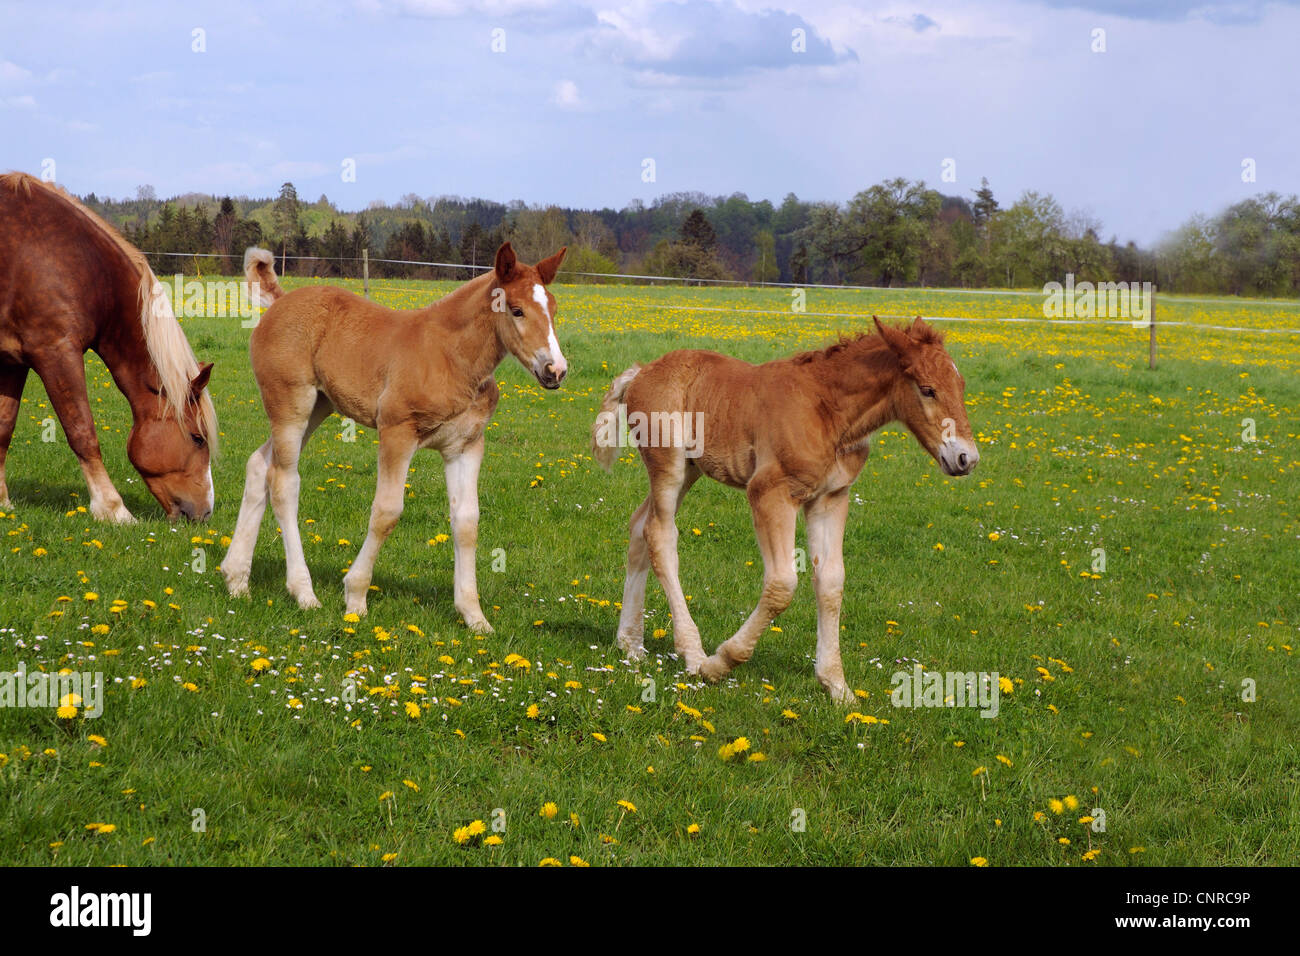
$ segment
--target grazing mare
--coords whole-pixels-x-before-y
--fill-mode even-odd
[[[980,458],[965,412],[964,380],[942,345],[942,337],[918,317],[907,330],[876,324],[877,333],[756,366],[710,351],[676,350],[643,367],[635,366],[615,378],[593,426],[593,455],[609,471],[620,443],[617,416],[625,405],[630,443],[637,446],[649,478],[650,494],[631,517],[627,571],[617,643],[632,659],[644,656],[643,617],[647,572],[652,565],[669,600],[676,648],[689,670],[716,682],[751,656],[761,633],[791,602],[797,583],[794,553],[797,511],[804,511],[818,610],[815,676],[837,702],[854,700],[844,677],[839,646],[839,618],[844,580],[842,546],[852,486],[868,456],[870,434],[891,421],[901,420],[949,476],[969,475]],[[701,475],[746,491],[765,570],[759,605],[735,634],[707,658],[679,582],[675,515],[687,491]]]
[[[141,253],[110,226],[59,187],[22,173],[0,175],[0,507],[10,507],[4,467],[29,368],[42,379],[53,409],[80,464],[90,492],[90,513],[96,519],[128,524],[134,520],[104,468],[87,391],[83,353],[93,349],[103,361],[132,409],[133,423],[127,444],[128,457],[169,517],[207,520],[215,505],[209,460],[217,440],[216,416],[206,388],[212,366],[197,364],[165,292]]]
[[[309,435],[333,410],[379,432],[378,475],[367,538],[343,581],[347,611],[364,615],[375,558],[402,513],[408,466],[417,448],[436,448],[443,456],[454,541],[454,604],[469,628],[484,634],[492,630],[480,609],[475,566],[479,513],[477,481],[484,450],[484,431],[499,398],[494,372],[508,351],[547,389],[558,388],[568,369],[554,332],[555,299],[546,289],[556,275],[566,248],[533,266],[519,262],[508,241],[496,252],[495,267],[422,310],[393,311],[337,287],[311,286],[283,294],[274,275],[271,253],[251,248],[245,258],[246,278],[273,301],[250,336],[252,366],[271,425],[271,438],[249,457],[241,512],[222,569],[231,595],[247,594],[252,555],[268,494],[284,540],[287,588],[303,608],[318,607],[298,530],[299,454]]]

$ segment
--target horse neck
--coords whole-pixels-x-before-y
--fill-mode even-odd
[[[123,306],[113,310],[111,316],[101,323],[97,338],[92,347],[104,362],[119,389],[127,399],[135,423],[158,417],[162,404],[158,391],[161,386],[161,378],[149,353],[141,323],[141,305],[138,284],[129,296],[124,295]]]
[[[871,336],[851,343],[831,354],[814,360],[809,366],[827,396],[827,406],[836,409],[835,426],[839,432],[837,445],[841,447],[851,446],[866,438],[874,431],[897,418],[894,399],[896,385],[901,372],[897,361],[888,348],[877,337]]]
[[[488,272],[464,284],[428,308],[432,321],[425,324],[436,339],[430,346],[450,352],[458,358],[465,369],[471,385],[475,385],[492,375],[505,356],[506,349],[497,332],[497,315],[492,309],[492,273]]]

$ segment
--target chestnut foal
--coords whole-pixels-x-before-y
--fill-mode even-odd
[[[919,318],[906,330],[875,323],[878,333],[756,366],[711,351],[676,350],[643,367],[635,366],[615,378],[593,426],[593,454],[608,471],[620,444],[614,418],[625,405],[631,443],[637,446],[650,479],[650,494],[631,517],[627,570],[617,642],[631,659],[644,657],[643,622],[646,579],[652,565],[669,601],[676,648],[688,670],[715,682],[751,656],[762,632],[791,603],[797,583],[794,555],[797,511],[803,508],[818,609],[815,676],[837,702],[855,699],[844,677],[839,644],[839,620],[844,580],[842,547],[852,485],[868,457],[870,434],[891,421],[901,420],[949,476],[968,475],[980,459],[964,409],[964,380],[943,347],[941,335]],[[676,513],[687,491],[701,475],[746,491],[765,570],[759,605],[735,634],[707,658],[678,580]]]
[[[299,454],[309,435],[333,410],[379,432],[377,485],[366,540],[344,579],[346,611],[364,615],[375,558],[401,515],[408,467],[417,448],[436,448],[443,456],[454,540],[454,605],[471,630],[492,632],[478,602],[475,563],[479,513],[477,483],[484,450],[484,431],[500,395],[493,373],[509,351],[548,389],[557,389],[568,371],[554,328],[555,299],[545,288],[555,278],[566,248],[533,266],[520,263],[508,241],[497,252],[494,267],[423,310],[393,311],[337,287],[307,286],[285,295],[278,285],[269,252],[251,248],[245,256],[246,278],[273,302],[250,336],[252,366],[271,425],[271,438],[248,458],[243,502],[222,571],[232,596],[247,593],[252,555],[269,492],[286,551],[286,586],[302,608],[318,607],[298,530]]]

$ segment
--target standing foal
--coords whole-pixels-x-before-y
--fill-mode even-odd
[[[891,421],[901,420],[949,476],[969,475],[980,458],[965,412],[964,380],[943,347],[941,336],[918,317],[907,331],[875,323],[879,333],[756,366],[710,351],[676,350],[645,366],[628,369],[614,380],[593,427],[593,454],[607,471],[616,457],[618,440],[614,422],[620,405],[626,405],[630,442],[638,447],[649,477],[650,494],[632,516],[627,571],[617,643],[632,659],[644,656],[643,617],[647,574],[652,565],[668,599],[673,619],[675,648],[689,670],[716,682],[751,656],[761,633],[791,602],[797,582],[794,560],[796,515],[803,508],[818,606],[816,676],[836,701],[854,700],[844,677],[839,646],[839,619],[844,579],[842,547],[851,487],[868,457],[870,434]],[[707,658],[678,580],[676,513],[687,491],[702,474],[746,491],[765,570],[759,605],[736,633]]]
[[[366,540],[344,579],[347,612],[364,614],[375,559],[402,512],[408,466],[417,448],[436,448],[443,455],[454,542],[454,604],[470,629],[491,633],[477,594],[475,559],[479,513],[477,483],[484,450],[484,431],[500,395],[493,373],[508,351],[548,389],[558,388],[568,369],[554,331],[555,300],[545,288],[554,279],[566,249],[533,266],[520,263],[508,241],[496,253],[495,267],[422,310],[392,311],[337,287],[309,286],[284,295],[274,275],[271,253],[251,248],[246,255],[245,274],[273,302],[251,334],[249,353],[271,427],[271,438],[248,458],[245,489],[237,525],[221,568],[232,596],[247,593],[252,554],[269,492],[286,551],[286,586],[302,608],[318,608],[298,529],[299,453],[313,430],[334,410],[379,433],[377,485]]]

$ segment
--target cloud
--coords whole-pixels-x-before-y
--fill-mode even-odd
[[[908,28],[917,33],[921,33],[932,28],[937,30],[939,26],[936,21],[922,13],[916,13],[909,17],[891,16],[882,18],[885,22]]]
[[[557,4],[550,0],[363,0],[357,5],[367,12],[381,15],[389,13],[419,18],[453,20],[462,19],[489,20],[494,27],[516,27],[522,30],[550,31],[595,25],[595,14],[588,8],[580,4]]]
[[[551,102],[562,109],[574,110],[580,108],[583,104],[579,92],[577,84],[571,80],[564,79],[556,84],[552,95]]]
[[[1260,20],[1269,0],[1144,0],[1140,3],[1129,0],[1037,0],[1044,6],[1057,9],[1067,8],[1139,20],[1170,22],[1198,19],[1222,25],[1255,23]],[[1286,5],[1296,5],[1300,0],[1271,0]]]
[[[28,81],[32,76],[30,71],[10,61],[0,59],[0,82],[9,85],[17,85]]]
[[[36,100],[30,95],[20,95],[9,97],[0,97],[0,105],[8,109],[25,110],[35,110],[37,106]]]
[[[586,52],[594,58],[608,58],[636,69],[682,77],[720,77],[761,70],[776,70],[802,66],[823,66],[858,61],[853,50],[839,51],[800,15],[780,10],[745,11],[729,0],[719,3],[631,3],[621,8],[599,11],[600,27],[586,40]]]

